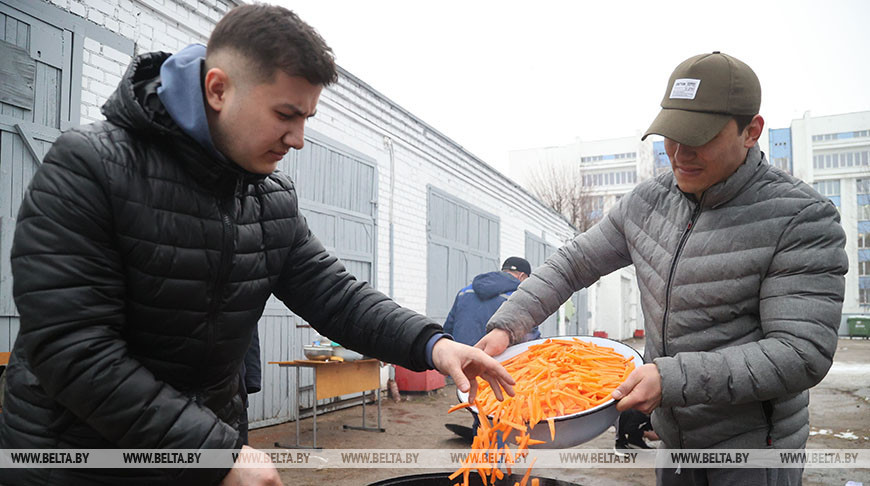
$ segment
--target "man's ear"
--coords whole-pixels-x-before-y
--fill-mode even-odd
[[[750,148],[756,144],[762,133],[764,125],[764,120],[761,116],[756,114],[752,119],[748,126],[745,129],[746,137],[744,143],[744,148]]]
[[[226,102],[227,93],[230,87],[229,77],[225,71],[216,67],[208,70],[205,76],[204,83],[204,92],[206,101],[210,108],[217,112],[221,111]]]

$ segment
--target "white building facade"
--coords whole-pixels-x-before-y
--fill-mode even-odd
[[[807,113],[802,118],[793,120],[789,127],[769,130],[770,161],[808,183],[837,206],[847,238],[846,251],[849,261],[843,309],[844,319],[849,315],[870,314],[870,111],[814,117]],[[845,322],[840,326],[840,334],[847,334]]]
[[[653,176],[656,172],[659,163],[652,140],[641,141],[639,133],[635,136],[595,141],[583,141],[579,139],[568,145],[511,151],[509,155],[509,175],[522,185],[527,186],[543,165],[570,166],[578,168],[578,182],[587,188],[586,195],[592,199],[592,219],[598,219],[638,183]],[[605,333],[609,338],[621,340],[640,334],[644,325],[634,267],[630,266],[605,276],[588,289],[588,327],[591,332]]]
[[[362,280],[367,281],[405,306],[443,322],[457,291],[469,283],[476,274],[497,269],[506,256],[524,256],[536,267],[553,251],[574,236],[574,227],[515,183],[352,74],[340,69],[340,80],[321,94],[317,117],[307,124],[305,149],[289,153],[278,167],[293,177],[299,192],[300,206],[314,232]],[[36,96],[14,99],[0,108],[0,260],[8,262],[17,211],[30,178],[54,139],[69,127],[102,119],[99,108],[114,90],[133,55],[159,50],[174,52],[193,42],[205,43],[215,23],[232,7],[246,2],[218,0],[32,0],[0,0],[0,48],[33,69],[21,75],[36,87]],[[294,419],[295,374],[266,362],[302,359],[302,344],[310,343],[314,330],[273,298],[259,323],[264,391],[251,396],[250,419],[255,427]],[[20,324],[12,297],[12,279],[7,264],[0,264],[0,351],[10,351]],[[575,334],[584,326],[585,302],[578,302],[572,320],[562,311],[542,325],[543,335]],[[300,399],[303,411],[312,405],[311,377],[303,373]],[[318,402],[318,408],[331,406],[332,400]]]
[[[807,113],[803,118],[794,120],[788,128],[771,128],[768,132],[768,159],[771,165],[781,168],[810,184],[821,194],[828,197],[839,209],[847,240],[845,248],[849,261],[840,334],[848,334],[846,319],[853,315],[870,315],[870,111],[814,117]],[[574,164],[580,167],[583,184],[590,187],[589,194],[597,198],[596,210],[606,211],[624,194],[631,190],[638,181],[672,170],[661,137],[651,137],[642,143],[639,136],[588,142],[576,141],[570,145],[514,151],[510,153],[510,175],[522,184],[528,184],[531,169],[543,164]],[[620,339],[625,337],[624,323],[627,312],[615,303],[630,301],[636,298],[635,281],[629,268],[604,278],[589,290],[589,329],[603,330]],[[637,323],[639,330],[643,323],[639,316]],[[633,285],[622,284],[627,278]],[[637,175],[623,174],[632,171]]]

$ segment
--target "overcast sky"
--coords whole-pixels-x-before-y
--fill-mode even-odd
[[[269,0],[292,9],[319,31],[335,52],[337,63],[495,168],[506,171],[509,150],[568,144],[576,138],[591,140],[631,136],[645,130],[658,111],[668,78],[675,65],[695,54],[719,50],[743,60],[755,70],[762,84],[762,111],[767,127],[782,128],[809,110],[814,116],[870,110],[870,0],[793,1],[578,1],[401,1]]]

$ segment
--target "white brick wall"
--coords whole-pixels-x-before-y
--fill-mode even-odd
[[[385,135],[394,141],[396,170],[394,212],[395,234],[395,298],[400,303],[421,312],[426,310],[427,237],[426,230],[428,184],[500,217],[500,258],[524,254],[525,230],[529,231],[558,247],[572,234],[568,224],[494,170],[479,161],[455,144],[351,76],[342,76],[340,82],[323,93],[317,117],[310,122],[312,128],[375,159],[378,165],[379,180],[377,285],[382,291],[388,291],[390,261],[388,224],[390,161],[384,142]],[[174,52],[192,42],[205,42],[213,24],[236,3],[216,0],[51,0],[56,5],[133,40],[138,54],[155,50]],[[129,57],[89,38],[84,44],[81,122],[86,123],[102,119],[99,108],[113,91],[130,61]]]
[[[110,31],[135,41],[135,54],[159,50],[174,52],[191,43],[205,42],[212,27],[225,12],[238,3],[209,0],[48,0],[53,4],[75,15],[85,18]],[[80,123],[84,124],[103,119],[99,108],[113,92],[132,57],[87,37],[84,44],[81,115]]]
[[[426,230],[428,185],[433,186],[498,217],[500,222],[500,259],[513,255],[525,255],[525,230],[542,237],[558,248],[571,234],[570,227],[559,217],[516,187],[503,176],[480,162],[447,139],[430,129],[351,77],[343,76],[337,86],[327,89],[321,97],[318,115],[311,123],[312,128],[377,160],[379,173],[378,288],[387,292],[389,281],[389,153],[383,144],[384,136],[390,137],[394,143],[396,172],[394,211],[395,260],[394,264],[395,298],[399,303],[421,312],[426,311],[427,237]]]

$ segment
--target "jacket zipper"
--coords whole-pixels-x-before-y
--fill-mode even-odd
[[[227,203],[218,198],[217,204],[222,223],[222,243],[220,261],[219,267],[212,293],[211,303],[208,316],[208,334],[207,349],[211,350],[215,342],[215,329],[217,317],[225,286],[229,279],[229,275],[232,267],[232,262],[234,242],[234,228],[230,217],[229,210],[225,205],[232,207],[232,203],[239,191],[241,186],[241,177],[236,181],[235,190]]]
[[[662,337],[663,355],[668,357],[667,344],[667,327],[673,278],[675,274],[677,264],[682,250],[687,240],[692,229],[700,216],[704,194],[701,198],[698,202],[696,207],[688,224],[682,235],[672,261],[667,282],[665,308],[663,319]],[[680,431],[676,416],[672,407],[670,411],[677,430],[677,434],[681,449],[684,448],[684,444],[681,431]]]
[[[665,308],[663,319],[662,341],[663,347],[663,355],[668,357],[667,342],[667,328],[670,306],[670,302],[672,286],[677,264],[682,250],[690,234],[700,215],[703,199],[703,194],[697,205],[687,226],[682,235],[672,261],[667,282]]]

